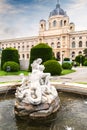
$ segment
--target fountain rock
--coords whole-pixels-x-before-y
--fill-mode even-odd
[[[58,94],[58,93],[55,88],[55,87],[50,84],[50,73],[44,73],[43,71],[45,67],[41,64],[42,60],[43,59],[38,58],[31,64],[32,68],[32,72],[27,78],[22,75],[22,84],[21,86],[17,88],[15,95],[16,99],[15,106],[15,113],[16,115],[21,117],[26,116],[30,117],[28,118],[33,118],[46,117],[50,115],[58,110],[60,106],[60,100]]]

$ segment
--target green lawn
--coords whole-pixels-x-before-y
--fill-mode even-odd
[[[28,75],[29,72],[24,70],[23,70],[16,72],[9,72],[1,71],[0,69],[0,76],[4,76],[11,75],[21,75],[19,74],[24,73],[24,75]]]
[[[64,75],[75,72],[75,70],[69,70],[65,69],[64,71],[63,69],[61,75]]]
[[[22,71],[14,72],[10,72],[0,71],[0,76],[15,75],[21,75],[19,74],[24,73],[24,75],[28,75],[29,72],[24,70],[20,70]],[[61,75],[65,75],[76,71],[74,70],[62,70],[62,71]]]
[[[87,85],[87,82],[77,82],[75,83]]]

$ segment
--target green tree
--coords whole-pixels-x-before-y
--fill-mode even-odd
[[[87,58],[87,48],[83,50],[86,60]]]
[[[9,61],[13,61],[19,64],[19,57],[18,50],[14,48],[7,48],[2,51],[1,64],[1,69],[3,69],[3,66],[5,62]]]
[[[41,58],[43,62],[48,61],[46,60],[51,60],[53,56],[52,48],[46,44],[44,43],[39,43],[39,44],[33,47],[32,48],[30,52],[30,56],[29,67],[29,71],[31,71],[31,65],[34,60],[38,58]]]
[[[79,55],[75,57],[75,61],[79,63],[81,65],[83,65],[85,60],[85,56],[81,55]]]

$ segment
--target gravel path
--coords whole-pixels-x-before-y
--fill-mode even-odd
[[[72,68],[76,70],[76,72],[69,74],[68,74],[64,76],[53,76],[52,79],[53,80],[61,82],[87,82],[87,67],[79,67],[75,68]],[[21,77],[19,76],[0,76],[0,82],[11,82],[9,81],[13,82],[11,81],[17,81],[21,80]]]
[[[78,67],[76,68],[72,68],[77,71],[76,72],[68,74],[63,76],[59,76],[55,77],[55,81],[56,80],[60,82],[87,82],[87,67]],[[54,77],[53,76],[53,78],[54,78]]]

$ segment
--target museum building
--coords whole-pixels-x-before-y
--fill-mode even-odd
[[[69,17],[66,13],[60,6],[60,4],[58,1],[54,10],[50,12],[49,16],[48,21],[41,19],[39,23],[39,32],[38,36],[29,37],[21,38],[10,39],[4,40],[0,40],[0,49],[2,50],[8,47],[12,47],[18,49],[20,58],[21,68],[24,69],[28,67],[29,58],[30,56],[30,52],[31,48],[39,43],[45,43],[52,47],[53,49],[54,54],[57,59],[61,61],[66,57],[71,58],[69,59],[74,60],[77,55],[79,54],[83,54],[83,51],[86,47],[87,49],[87,31],[83,30],[84,31],[75,31],[75,25],[72,21],[71,23]]]

